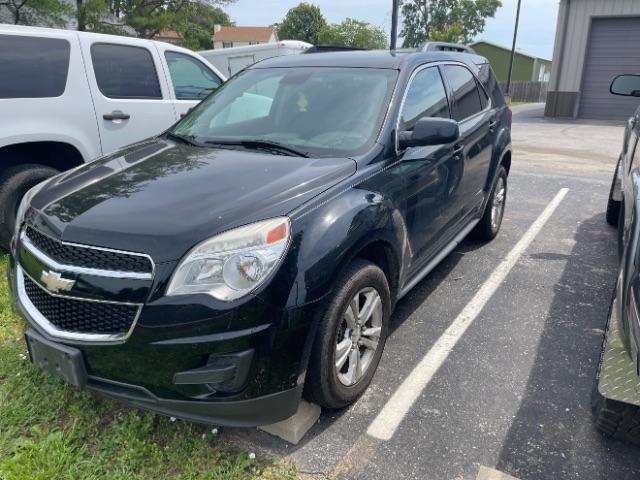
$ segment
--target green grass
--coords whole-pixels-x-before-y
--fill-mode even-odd
[[[74,388],[32,366],[26,358],[26,349],[22,336],[26,324],[12,312],[5,274],[8,256],[0,251],[0,405],[0,479],[48,480],[53,479],[206,479],[210,480],[245,479],[295,479],[297,475],[294,466],[281,461],[272,462],[250,459],[247,452],[239,452],[206,427],[179,421],[172,422],[167,418],[131,409]]]

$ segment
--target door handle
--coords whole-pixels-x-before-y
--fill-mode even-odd
[[[128,120],[130,117],[130,115],[123,112],[119,110],[114,110],[109,114],[105,114],[103,115],[103,119],[108,120]]]
[[[489,126],[490,131],[494,132],[498,123],[499,122],[495,120],[491,120],[493,121],[490,121]]]
[[[455,145],[453,151],[453,156],[456,157],[460,157],[464,150],[464,145]]]

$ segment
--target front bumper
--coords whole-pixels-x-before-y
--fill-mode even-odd
[[[16,307],[38,335],[50,342],[77,348],[81,353],[87,375],[87,388],[137,407],[196,422],[233,426],[255,426],[273,423],[294,415],[303,389],[306,353],[310,347],[310,320],[313,316],[313,305],[295,309],[277,309],[255,297],[227,311],[217,311],[209,305],[189,303],[189,299],[161,299],[145,306],[131,335],[125,342],[100,344],[62,340],[48,335],[31,316],[18,296],[14,295]],[[11,288],[17,293],[16,265],[12,263],[8,271]]]

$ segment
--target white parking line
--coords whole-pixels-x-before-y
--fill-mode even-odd
[[[544,226],[568,192],[568,188],[563,188],[556,195],[513,248],[497,267],[475,295],[417,365],[388,401],[368,428],[367,434],[380,440],[388,440],[392,438],[396,430],[409,410],[444,362],[453,348],[493,295],[510,271]]]

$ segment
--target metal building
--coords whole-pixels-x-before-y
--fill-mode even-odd
[[[638,99],[613,96],[608,90],[613,77],[623,73],[640,73],[640,0],[561,0],[559,10],[551,76],[545,111],[545,116],[604,119],[627,119],[638,106]]]

